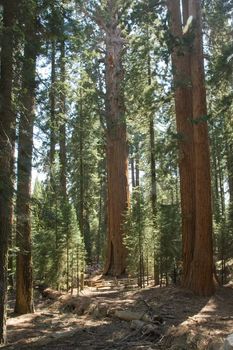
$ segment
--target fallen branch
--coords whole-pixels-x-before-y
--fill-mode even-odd
[[[129,321],[136,320],[140,320],[146,322],[153,322],[153,318],[149,316],[146,312],[133,312],[126,310],[119,310],[115,311],[115,316],[122,320]]]

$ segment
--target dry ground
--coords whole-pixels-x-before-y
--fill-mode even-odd
[[[67,295],[57,296],[52,300],[47,298],[38,300],[35,314],[16,316],[10,312],[8,323],[8,344],[5,349],[20,350],[26,349],[61,350],[137,350],[146,350],[163,349],[182,350],[193,349],[202,350],[206,349],[219,350],[224,338],[233,332],[233,288],[229,286],[219,288],[214,296],[210,298],[195,297],[192,293],[179,288],[171,287],[158,288],[152,287],[143,290],[133,289],[129,290],[124,284],[117,285],[111,281],[107,280],[97,284],[97,287],[87,287],[81,295],[77,298]],[[156,324],[157,332],[145,332],[141,329],[131,329],[131,323],[117,318],[114,314],[116,310],[127,310],[144,312],[155,318],[159,315],[162,323]]]

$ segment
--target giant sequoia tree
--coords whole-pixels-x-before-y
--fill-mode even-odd
[[[182,17],[179,0],[167,0],[170,19],[170,23],[171,39],[170,43],[172,52],[172,60],[174,80],[174,87],[175,105],[177,130],[179,137],[179,160],[180,182],[181,203],[182,211],[182,230],[183,252],[183,282],[184,286],[188,286],[190,266],[193,258],[193,251],[195,232],[195,192],[194,155],[193,134],[192,111],[192,88],[189,46],[183,35],[182,28]],[[183,17],[186,24],[188,19],[187,10],[187,2],[183,1]]]
[[[183,18],[185,22],[184,30],[182,33],[181,10],[179,1],[168,1],[168,7],[171,19],[171,28],[173,48],[172,58],[174,70],[174,80],[176,111],[177,127],[181,140],[180,144],[181,158],[180,166],[183,233],[184,285],[198,294],[205,295],[212,294],[214,290],[213,275],[213,255],[212,232],[211,186],[210,169],[210,159],[208,138],[207,117],[206,96],[204,74],[204,64],[203,60],[201,8],[200,1],[185,1],[183,3]]]
[[[122,62],[124,49],[124,40],[121,29],[120,23],[121,17],[127,7],[128,1],[124,5],[122,1],[107,0],[102,6],[96,5],[94,9],[90,9],[89,13],[90,17],[98,25],[101,32],[104,33],[105,53],[105,86],[106,90],[105,103],[106,140],[107,180],[108,191],[107,208],[108,221],[107,256],[103,273],[118,276],[126,272],[126,249],[123,243],[124,229],[123,230],[124,218],[129,205],[128,172],[128,160],[127,137],[125,113],[124,92],[124,71]],[[86,7],[82,7],[83,13],[87,13]]]
[[[15,25],[17,1],[13,0],[3,0],[3,29],[1,45],[1,65],[0,88],[0,344],[4,344],[6,340],[6,316],[7,294],[7,277],[8,255],[8,243],[12,228],[12,217],[13,183],[13,170],[12,166],[14,157],[14,141],[16,116],[13,110],[12,99],[13,60],[14,34],[13,30]]]
[[[125,272],[126,266],[126,250],[123,244],[123,231],[124,215],[128,208],[129,201],[128,178],[128,162],[127,139],[125,114],[123,82],[124,76],[124,72],[122,64],[122,60],[124,45],[124,41],[121,31],[118,18],[120,10],[119,4],[112,0],[108,0],[107,5],[106,18],[102,24],[105,31],[106,55],[105,59],[106,77],[106,110],[107,136],[107,165],[108,187],[108,246],[107,259],[105,267],[105,273],[109,273],[115,275],[120,275]]]
[[[20,117],[19,130],[17,173],[17,190],[16,213],[17,218],[16,231],[16,244],[19,249],[17,254],[16,271],[16,299],[15,312],[21,314],[33,312],[33,283],[32,276],[31,221],[31,180],[32,162],[33,140],[33,130],[35,115],[36,59],[38,52],[38,48],[36,28],[36,14],[37,6],[36,1],[32,1],[29,6],[23,6],[25,26],[24,33],[25,38],[24,53],[22,73],[22,96],[21,94],[22,108]]]
[[[15,312],[20,313],[33,312],[33,290],[31,240],[33,244],[34,280],[58,289],[78,292],[84,281],[85,264],[90,264],[88,272],[100,267],[105,274],[119,276],[126,272],[138,277],[138,283],[142,288],[154,273],[155,283],[177,283],[182,260],[183,286],[200,295],[210,295],[214,292],[211,201],[214,209],[214,231],[217,274],[222,275],[222,284],[227,280],[227,264],[232,258],[233,227],[233,164],[232,44],[228,42],[232,34],[232,8],[230,1],[210,0],[203,2],[206,22],[202,25],[201,0],[169,0],[165,1],[155,0],[29,0],[0,0],[1,61],[0,82],[0,344],[6,343],[7,259],[9,236],[12,243],[10,267],[13,279],[16,267],[16,279],[12,284],[16,297]],[[37,179],[32,200],[30,191],[33,160],[38,172],[42,171],[41,181]],[[13,172],[15,148],[17,152],[17,186],[14,192]],[[202,36],[203,27],[209,35],[205,37],[206,58],[211,57],[204,66]],[[208,127],[210,129],[213,199],[211,199],[210,160]],[[13,215],[14,210],[16,214],[16,237],[12,236]],[[36,60],[39,48],[37,26],[41,41],[40,59]],[[132,192],[132,200],[130,205],[128,184]],[[208,99],[210,112],[207,116],[206,99]],[[128,169],[128,142],[130,158],[130,169]],[[209,88],[206,95],[205,82]],[[179,227],[182,219],[182,233]]]
[[[204,69],[204,63],[202,39],[202,28],[201,5],[201,1],[189,0],[188,15],[193,18],[193,25],[194,37],[191,55],[192,98],[193,110],[194,136],[195,168],[195,208],[196,212],[195,223],[195,237],[193,259],[190,269],[190,288],[195,292],[202,295],[207,295],[212,294],[214,290],[213,267],[213,252],[212,229],[212,215],[211,192],[210,159],[207,119],[207,108],[205,84]]]

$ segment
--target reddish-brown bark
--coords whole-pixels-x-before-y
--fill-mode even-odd
[[[190,288],[196,293],[202,295],[211,295],[215,290],[214,283],[212,228],[211,186],[210,163],[209,141],[208,139],[207,112],[206,95],[204,71],[204,64],[202,38],[201,4],[200,0],[189,0],[189,16],[193,16],[193,29],[195,37],[192,46],[191,59],[192,93],[194,132],[195,166],[195,206],[196,210],[195,233],[195,243],[194,254],[190,272]]]
[[[123,227],[124,219],[124,215],[128,207],[129,198],[128,189],[128,174],[127,151],[125,143],[120,140],[126,138],[126,131],[123,126],[119,126],[115,132],[117,132],[117,136],[115,139],[108,135],[107,146],[107,161],[108,183],[108,248],[105,269],[105,273],[118,276],[124,273],[126,268],[126,249],[123,243],[123,237],[124,231]]]
[[[172,53],[173,72],[174,76],[175,97],[177,128],[180,140],[180,150],[181,154],[180,163],[181,195],[182,217],[183,249],[183,285],[200,295],[210,295],[214,292],[213,263],[212,222],[210,162],[209,145],[208,137],[206,95],[204,73],[204,66],[202,42],[201,7],[199,0],[182,0],[184,25],[189,18],[189,28],[186,27],[187,32],[183,34],[182,27],[180,0],[167,0],[171,20],[171,30],[175,44]],[[191,33],[195,36],[192,41],[188,37]],[[184,44],[186,42],[191,42],[186,48]]]
[[[124,221],[124,215],[128,209],[129,203],[128,174],[128,156],[127,137],[125,116],[124,97],[123,86],[124,72],[122,64],[123,47],[124,43],[121,35],[121,31],[117,23],[117,16],[114,11],[113,0],[107,1],[110,18],[106,27],[106,57],[105,61],[106,69],[106,111],[107,133],[107,164],[108,186],[108,242],[107,255],[104,273],[118,276],[124,273],[126,268],[126,248],[124,247],[123,240],[124,231],[123,227]]]
[[[195,229],[195,176],[194,169],[195,165],[194,156],[192,113],[192,94],[191,81],[190,56],[188,46],[181,48],[181,42],[183,38],[181,12],[179,0],[168,0],[168,6],[170,17],[170,27],[174,42],[180,43],[173,47],[172,55],[172,59],[174,82],[175,108],[176,114],[176,122],[179,141],[179,161],[180,183],[181,204],[182,214],[182,248],[183,260],[183,285],[187,287],[189,284],[189,271],[193,256]],[[187,1],[183,1],[183,14],[184,22],[187,22]]]

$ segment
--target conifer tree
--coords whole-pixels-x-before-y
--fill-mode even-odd
[[[8,257],[8,249],[9,237],[11,236],[12,224],[12,212],[13,190],[13,169],[12,165],[14,161],[14,145],[15,141],[14,137],[15,133],[16,116],[13,110],[12,97],[13,67],[14,32],[14,28],[16,21],[16,13],[17,1],[13,0],[7,0],[2,2],[3,4],[3,22],[1,48],[1,61],[0,84],[0,164],[0,345],[5,344],[6,340],[6,317],[7,295],[7,279]]]
[[[37,4],[35,0],[30,6],[23,4],[23,16],[25,23],[25,29],[24,33],[25,39],[22,75],[22,94],[21,98],[22,104],[20,116],[19,129],[18,154],[17,165],[17,190],[16,213],[17,220],[16,227],[16,244],[19,250],[17,254],[16,267],[16,297],[15,312],[21,314],[30,313],[34,311],[33,300],[32,254],[31,241],[31,185],[32,157],[33,147],[33,131],[35,116],[36,70],[36,59],[38,54],[39,46],[37,35]]]

